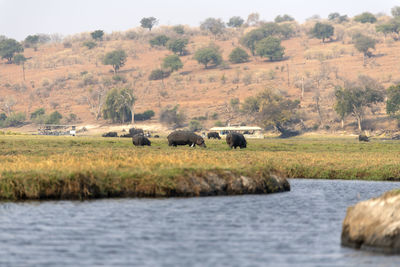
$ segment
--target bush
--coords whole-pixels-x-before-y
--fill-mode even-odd
[[[83,43],[83,46],[85,46],[89,49],[92,49],[98,45],[94,42],[92,41],[87,41]]]
[[[30,114],[30,119],[32,119],[30,120],[35,119],[45,114],[45,110],[44,108],[40,108],[36,110]]]
[[[361,14],[354,17],[354,21],[356,21],[362,23],[375,23],[377,20],[375,16],[371,13],[369,12],[365,12]]]
[[[148,80],[161,80],[169,76],[171,74],[168,72],[166,72],[160,69],[157,69],[153,70],[149,76]]]
[[[232,63],[237,64],[246,62],[249,60],[249,56],[246,51],[241,48],[237,47],[230,53],[229,57],[229,61]]]
[[[195,120],[191,120],[189,123],[189,130],[194,132],[199,131],[203,128],[203,127],[199,121]]]
[[[186,116],[185,115],[182,111],[178,111],[179,105],[177,105],[172,108],[169,108],[167,107],[161,111],[160,118],[160,122],[161,122],[174,127],[172,128],[175,128],[182,127],[185,120],[186,120]]]
[[[188,39],[175,39],[173,40],[169,40],[166,44],[167,49],[171,51],[176,54],[183,55],[184,55],[186,50],[185,51],[186,46],[188,43]]]
[[[59,124],[61,119],[62,119],[62,115],[57,111],[55,111],[51,113],[45,122],[47,124]]]
[[[198,63],[203,64],[207,70],[209,64],[211,63],[217,66],[222,63],[222,56],[219,47],[212,45],[211,46],[205,47],[200,49],[195,52],[194,59],[198,61]]]
[[[153,110],[148,110],[142,113],[138,113],[134,115],[135,122],[136,121],[141,121],[150,120],[155,114]]]
[[[0,122],[3,128],[4,127],[16,127],[21,125],[25,122],[26,118],[24,113],[20,112],[18,113],[13,113],[7,117],[4,121]]]
[[[165,47],[170,38],[165,35],[160,35],[155,37],[149,41],[150,45],[154,47],[155,46],[163,46]]]
[[[182,25],[177,25],[173,27],[173,31],[178,34],[183,35],[185,33],[184,26]]]
[[[214,125],[214,126],[218,127],[222,127],[225,125],[220,121],[216,121]]]
[[[119,75],[114,75],[112,78],[113,81],[119,83],[117,82],[123,83],[127,83],[127,78],[125,76]]]

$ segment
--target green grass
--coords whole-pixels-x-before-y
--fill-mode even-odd
[[[242,174],[252,177],[269,172],[276,172],[287,177],[298,178],[342,179],[383,180],[398,180],[400,176],[400,142],[375,140],[369,143],[360,143],[354,138],[337,138],[305,137],[284,140],[273,138],[261,140],[248,140],[248,148],[241,150],[230,150],[224,140],[206,140],[207,148],[169,147],[165,138],[152,139],[152,147],[134,147],[129,138],[71,137],[54,137],[15,135],[16,136],[1,135],[0,140],[0,199],[80,198],[120,196],[158,196],[169,195],[180,180],[191,175],[204,175],[208,172],[220,172],[229,171],[236,174]]]

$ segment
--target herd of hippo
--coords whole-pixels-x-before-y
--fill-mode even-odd
[[[206,147],[205,141],[202,137],[198,135],[193,132],[187,131],[174,131],[167,136],[169,146],[188,145],[191,147],[195,147],[196,145],[202,147]],[[133,145],[138,146],[151,146],[151,142],[148,138],[151,134],[144,134],[143,130],[133,128],[129,130],[129,134],[121,135],[121,137],[132,137],[132,141]],[[231,149],[239,147],[241,149],[247,147],[247,142],[243,134],[234,132],[227,134],[226,139],[227,144]],[[211,132],[207,134],[208,139],[221,139],[221,138],[218,132]],[[110,132],[103,135],[103,137],[118,137],[118,134],[115,132]],[[153,137],[159,137],[158,135]]]

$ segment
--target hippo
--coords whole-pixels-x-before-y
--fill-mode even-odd
[[[135,135],[132,137],[132,141],[133,145],[138,146],[151,146],[151,144],[150,140],[146,137],[142,135]]]
[[[369,142],[369,140],[368,136],[364,135],[365,134],[360,134],[358,138],[359,138],[359,142]]]
[[[240,149],[248,147],[247,146],[247,142],[243,134],[232,132],[234,133],[229,133],[226,138],[226,141],[229,146],[232,150],[233,146],[236,150],[237,147],[240,147]]]
[[[207,138],[209,139],[213,138],[214,139],[221,139],[221,138],[218,132],[210,132],[207,134]]]
[[[109,133],[105,133],[101,136],[104,137],[118,137],[118,136],[117,132],[107,132]]]
[[[197,145],[201,147],[206,147],[204,140],[202,137],[192,132],[188,131],[175,131],[170,134],[169,134],[167,138],[168,140],[169,146],[186,145],[190,145],[188,146],[194,147]]]

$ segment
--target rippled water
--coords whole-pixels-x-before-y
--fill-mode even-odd
[[[341,226],[347,207],[361,200],[377,196],[384,192],[394,188],[400,188],[400,184],[384,182],[340,181],[312,180],[290,180],[292,191],[280,194],[176,199],[125,199],[76,202],[66,201],[11,203],[0,203],[0,266],[99,266],[277,266],[400,266],[400,256],[387,256],[340,247]]]

